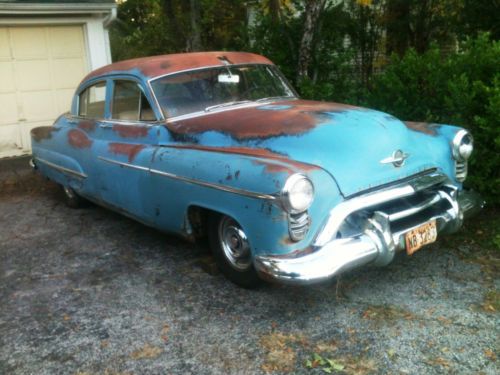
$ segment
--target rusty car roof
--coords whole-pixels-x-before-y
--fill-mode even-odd
[[[171,54],[140,58],[116,62],[97,69],[88,74],[82,81],[82,83],[90,79],[112,73],[118,74],[123,73],[134,73],[149,79],[175,72],[206,67],[223,66],[227,64],[273,64],[270,60],[260,55],[244,52],[214,51],[216,52],[202,52]]]

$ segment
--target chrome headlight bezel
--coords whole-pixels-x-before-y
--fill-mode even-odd
[[[298,213],[306,211],[312,204],[314,200],[315,191],[314,190],[314,186],[311,180],[306,176],[300,173],[296,173],[288,177],[281,192],[280,197],[281,202],[285,210],[290,213]],[[297,189],[299,184],[304,184],[310,189],[310,193],[306,193],[311,197],[301,204],[295,203],[294,194],[301,192],[294,192],[294,189]]]
[[[470,157],[473,151],[473,138],[470,132],[464,129],[457,131],[452,141],[452,150],[453,158],[458,161],[462,162],[466,162]]]

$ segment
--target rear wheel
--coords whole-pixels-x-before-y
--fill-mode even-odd
[[[88,205],[88,201],[80,196],[71,188],[67,186],[61,186],[63,191],[64,196],[64,200],[67,206],[71,208],[80,208],[84,207]]]
[[[211,215],[209,222],[209,233],[210,245],[214,255],[217,264],[223,274],[231,281],[240,286],[247,288],[256,288],[261,282],[253,265],[250,247],[248,239],[245,233],[239,224],[235,220],[228,216],[224,215]]]

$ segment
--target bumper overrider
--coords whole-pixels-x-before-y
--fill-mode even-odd
[[[391,262],[396,251],[405,249],[405,234],[426,223],[435,221],[438,233],[454,233],[460,228],[464,219],[475,214],[484,206],[484,202],[479,195],[471,191],[460,190],[443,175],[438,173],[431,173],[414,178],[402,183],[348,199],[333,208],[326,223],[310,247],[290,254],[282,255],[263,255],[255,257],[254,264],[261,278],[292,284],[310,284],[327,280],[347,270],[370,264],[383,267]]]

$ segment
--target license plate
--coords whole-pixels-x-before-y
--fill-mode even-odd
[[[407,254],[411,255],[421,248],[423,246],[432,243],[436,241],[437,235],[436,221],[434,220],[424,224],[412,230],[405,234],[406,248]]]

